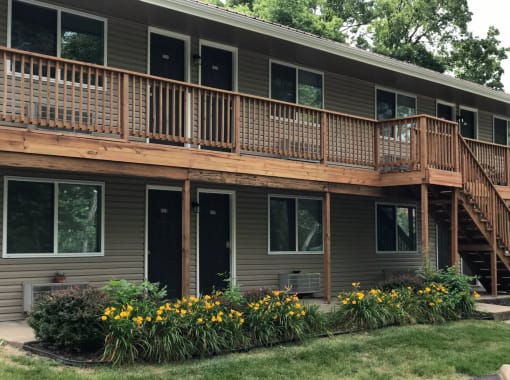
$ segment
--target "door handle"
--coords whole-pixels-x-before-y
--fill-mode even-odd
[[[228,249],[232,248],[231,247],[230,241],[226,241],[226,248]]]

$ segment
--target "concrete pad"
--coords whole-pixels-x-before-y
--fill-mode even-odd
[[[35,336],[33,331],[24,320],[22,321],[0,322],[0,338],[13,345],[19,347],[23,346],[24,343],[35,340]]]
[[[495,320],[510,320],[510,307],[508,306],[497,305],[495,304],[477,302],[475,305],[477,311],[491,314]]]
[[[499,373],[501,380],[510,380],[510,365],[504,365],[500,368]]]

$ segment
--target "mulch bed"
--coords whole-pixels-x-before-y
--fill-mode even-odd
[[[86,353],[70,353],[61,351],[37,341],[31,341],[33,342],[28,342],[23,345],[23,349],[31,353],[47,357],[60,362],[66,365],[81,367],[91,367],[107,365],[111,364],[108,362],[101,361],[101,351]]]

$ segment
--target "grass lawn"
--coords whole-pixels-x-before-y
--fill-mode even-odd
[[[430,325],[383,329],[367,333],[310,340],[298,345],[255,350],[248,353],[227,355],[213,358],[166,365],[141,365],[119,369],[104,368],[80,369],[62,366],[52,361],[28,355],[5,345],[0,346],[0,379],[139,379],[337,379],[341,378],[348,379],[465,379],[495,373],[502,364],[510,363],[510,325],[501,322],[487,321],[464,321],[435,326]]]

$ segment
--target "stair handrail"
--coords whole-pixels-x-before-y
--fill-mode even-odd
[[[481,177],[486,184],[484,185],[490,192],[487,196],[489,201],[484,211],[484,215],[495,231],[496,235],[503,243],[506,249],[510,248],[510,209],[496,188],[494,184],[473,152],[463,137],[459,134],[459,144],[460,168],[463,184],[463,188],[466,188],[466,184],[469,176],[466,169],[465,156],[468,156],[474,163],[473,167],[477,169],[477,177]],[[481,194],[471,194],[478,207],[482,209],[479,199]],[[478,191],[483,190],[479,186]],[[500,211],[505,215],[500,215]]]

